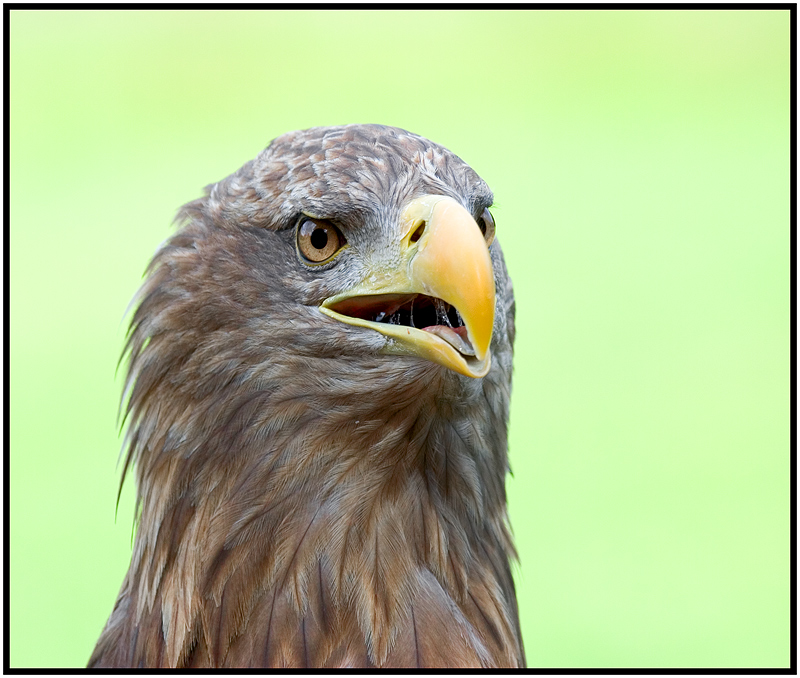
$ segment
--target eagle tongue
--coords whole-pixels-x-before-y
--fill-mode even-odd
[[[435,325],[423,328],[423,331],[429,332],[436,335],[448,343],[461,353],[468,356],[475,356],[475,351],[467,337],[467,327],[452,328],[441,325]]]

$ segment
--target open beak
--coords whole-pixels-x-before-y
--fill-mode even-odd
[[[400,260],[391,270],[377,272],[366,282],[324,301],[320,308],[323,313],[345,323],[378,331],[391,339],[383,353],[419,356],[471,377],[482,377],[490,370],[490,349],[495,307],[495,288],[492,264],[487,245],[477,224],[468,211],[451,198],[439,195],[426,195],[410,202],[401,214]]]

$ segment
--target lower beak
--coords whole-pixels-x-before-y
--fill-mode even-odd
[[[477,224],[468,211],[451,198],[439,195],[427,195],[409,202],[401,216],[400,243],[401,260],[386,274],[365,276],[380,282],[362,284],[324,301],[319,310],[331,317],[348,324],[375,330],[391,339],[382,351],[389,354],[419,356],[471,377],[482,377],[489,371],[491,359],[490,351],[495,305],[495,290],[492,264],[487,245]]]

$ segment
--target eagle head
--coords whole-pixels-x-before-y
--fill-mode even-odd
[[[446,149],[410,132],[379,125],[351,125],[295,131],[277,138],[261,154],[178,211],[179,230],[162,245],[148,267],[126,345],[129,361],[125,395],[128,422],[126,468],[135,464],[139,521],[130,569],[90,666],[516,666],[524,663],[509,557],[514,557],[504,491],[514,318],[513,294],[491,216],[492,191],[466,163]]]

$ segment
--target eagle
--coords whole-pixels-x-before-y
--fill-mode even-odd
[[[306,129],[281,135],[254,159],[178,210],[176,231],[155,253],[138,292],[123,355],[129,361],[122,403],[127,425],[123,474],[135,467],[137,525],[129,569],[88,664],[90,668],[131,667],[524,667],[525,661],[511,563],[516,557],[508,518],[505,487],[515,308],[512,286],[495,232],[492,191],[469,165],[445,148],[415,134],[388,125],[361,124]]]

